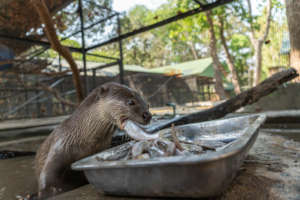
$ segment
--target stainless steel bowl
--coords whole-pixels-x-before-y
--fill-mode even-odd
[[[235,138],[235,140],[217,151],[207,153],[198,155],[164,157],[146,160],[136,160],[120,161],[116,160],[108,161],[99,161],[99,158],[117,157],[129,148],[130,143],[124,144],[94,155],[83,159],[72,164],[72,170],[83,170],[88,180],[99,192],[111,195],[130,196],[153,197],[206,197],[215,196],[219,194],[227,188],[235,176],[249,150],[254,143],[257,137],[259,128],[264,122],[266,118],[264,115],[252,115],[208,122],[189,124],[176,127],[178,131],[179,137],[184,137],[193,141],[204,134],[215,135],[217,139],[228,138]],[[171,130],[167,129],[160,131],[164,134],[169,134]]]

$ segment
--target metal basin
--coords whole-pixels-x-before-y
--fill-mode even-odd
[[[109,158],[128,150],[130,143],[124,144],[94,155],[83,159],[72,164],[72,170],[83,170],[89,182],[101,193],[112,195],[127,196],[154,197],[208,197],[218,195],[227,188],[235,176],[249,150],[254,143],[257,137],[259,128],[267,118],[263,115],[258,116],[247,116],[207,122],[201,123],[189,124],[176,127],[178,131],[179,137],[185,137],[189,139],[196,139],[202,135],[209,134],[213,134],[220,140],[220,135],[224,135],[223,139],[234,138],[236,133],[235,139],[217,151],[207,153],[198,155],[165,157],[146,160],[137,160],[119,161],[115,160],[109,161],[99,161],[99,158]],[[163,134],[169,134],[170,129],[162,130]]]

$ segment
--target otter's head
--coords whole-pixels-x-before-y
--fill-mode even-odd
[[[145,125],[149,123],[152,117],[151,113],[149,111],[149,106],[136,91],[126,86],[115,83],[107,83],[99,87],[98,91],[100,94],[100,101],[103,102],[103,106],[105,106],[105,115],[112,120],[112,122],[116,125],[121,129],[123,129],[123,123],[128,119],[141,124]]]

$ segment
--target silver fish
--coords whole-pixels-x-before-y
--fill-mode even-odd
[[[156,139],[153,141],[153,145],[154,145],[161,150],[168,156],[170,155],[174,155],[176,150],[176,145],[172,142],[166,139]]]
[[[201,146],[193,144],[181,143],[181,145],[185,151],[192,152],[190,153],[196,154],[203,153],[204,150],[203,149]]]
[[[148,151],[151,158],[162,157],[164,157],[168,155],[163,151],[157,147],[156,146],[152,146],[150,147],[149,147]]]
[[[141,155],[145,152],[147,152],[147,151],[149,147],[149,143],[148,143],[145,141],[138,141],[140,142],[136,142],[132,147],[131,152],[133,158],[136,158]]]
[[[137,124],[130,120],[128,120],[124,122],[124,129],[127,134],[132,138],[136,140],[152,140],[160,137],[158,133],[154,134],[150,134],[146,132],[139,126]]]

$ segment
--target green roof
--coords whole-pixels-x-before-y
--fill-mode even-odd
[[[181,63],[164,66],[156,68],[149,69],[150,74],[151,73],[156,73],[168,75],[179,75],[183,77],[195,75],[200,76],[210,77],[214,77],[214,72],[212,66],[212,58],[208,58],[200,59]]]
[[[197,76],[210,77],[214,78],[214,71],[212,65],[212,60],[209,56],[209,58],[200,59],[186,62],[159,67],[150,69],[141,67],[142,66],[134,65],[129,65],[125,64],[124,67],[124,71],[133,72],[137,72],[148,73],[166,75],[166,76],[177,75],[183,77],[195,75]],[[118,74],[119,72],[119,67],[120,66],[116,65],[97,71],[97,72],[101,72],[109,76],[114,76]]]
[[[158,74],[169,76],[177,75],[182,77],[193,76],[198,76],[214,78],[214,71],[212,65],[212,58],[206,58],[175,64],[154,68],[149,69],[138,65],[130,65],[124,64],[124,71]],[[104,68],[95,72],[99,76],[108,76],[112,77],[119,74],[119,65],[115,65],[110,67]],[[94,62],[88,61],[87,64],[87,69],[92,69],[105,64],[105,63]],[[80,61],[76,61],[79,69],[83,69],[83,63]],[[51,64],[55,66],[59,64],[58,60],[54,59]],[[62,66],[67,67],[67,64],[65,60],[62,60]],[[92,73],[90,70],[88,73]]]

